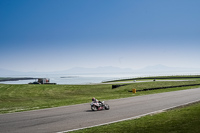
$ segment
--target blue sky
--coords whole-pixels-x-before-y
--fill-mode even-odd
[[[0,0],[0,68],[19,71],[56,71],[68,69],[74,67],[87,67],[92,68],[102,66],[112,66],[124,68],[131,68],[136,69],[145,67],[151,65],[161,64],[172,67],[185,67],[200,68],[200,14],[200,0],[18,0]]]

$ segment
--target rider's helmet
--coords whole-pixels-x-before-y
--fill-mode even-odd
[[[92,99],[92,101],[95,101],[96,100],[94,96]]]

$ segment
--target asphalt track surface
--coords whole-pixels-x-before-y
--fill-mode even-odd
[[[153,112],[160,111],[182,105],[200,100],[200,88],[196,88],[198,89],[193,89],[163,93],[147,95],[139,96],[132,97],[119,99],[106,101],[110,106],[110,110],[94,111],[90,111],[90,103],[68,106],[46,109],[31,111],[21,112],[17,113],[3,114],[0,115],[0,133],[25,133],[29,132],[46,133],[65,132],[70,130],[98,125],[113,122],[145,115]]]

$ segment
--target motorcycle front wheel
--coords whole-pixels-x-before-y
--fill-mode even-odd
[[[97,109],[97,107],[95,106],[91,106],[91,110],[94,111],[98,110]]]

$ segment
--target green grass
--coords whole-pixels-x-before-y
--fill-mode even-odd
[[[160,87],[182,85],[187,84],[200,84],[200,80],[194,81],[185,81],[171,82],[173,81],[165,82],[166,81],[152,82],[133,83],[126,86],[122,86],[112,90],[112,85],[107,84],[91,85],[33,85],[35,84],[22,85],[0,84],[0,113],[5,113],[22,111],[39,109],[55,107],[70,105],[76,104],[87,103],[91,102],[91,97],[95,97],[100,100],[116,99],[135,96],[142,95],[172,91],[187,89],[196,88],[200,87],[200,86],[179,87],[166,89],[155,90],[139,92],[135,94],[127,91],[131,91],[134,88],[138,90],[147,88]]]
[[[160,76],[146,77],[133,78],[127,79],[122,79],[110,81],[103,82],[105,83],[114,82],[120,82],[135,81],[133,80],[140,81],[151,81],[155,79],[158,80],[198,80],[200,79],[200,75],[177,75],[175,76]]]
[[[2,113],[19,111],[26,110],[30,110],[38,108],[38,109],[43,108],[57,107],[60,106],[77,104],[82,103],[90,102],[92,97],[95,96],[100,97],[109,90],[110,86],[111,85],[8,85],[0,84],[0,112]]]
[[[134,89],[139,90],[151,88],[167,87],[176,86],[186,85],[190,85],[192,86],[194,84],[200,84],[200,80],[195,80],[197,81],[162,81],[150,82],[134,83],[128,84],[130,85],[123,86],[116,88],[117,90],[121,89],[129,91],[131,91],[131,89],[136,88]]]
[[[133,133],[183,133],[199,133],[200,131],[200,103],[198,103],[182,108],[180,108],[168,111],[163,113],[152,115],[150,115],[136,119],[132,120],[129,120],[112,124],[96,127],[86,129],[73,132],[74,133],[91,133],[95,132],[102,133]]]

